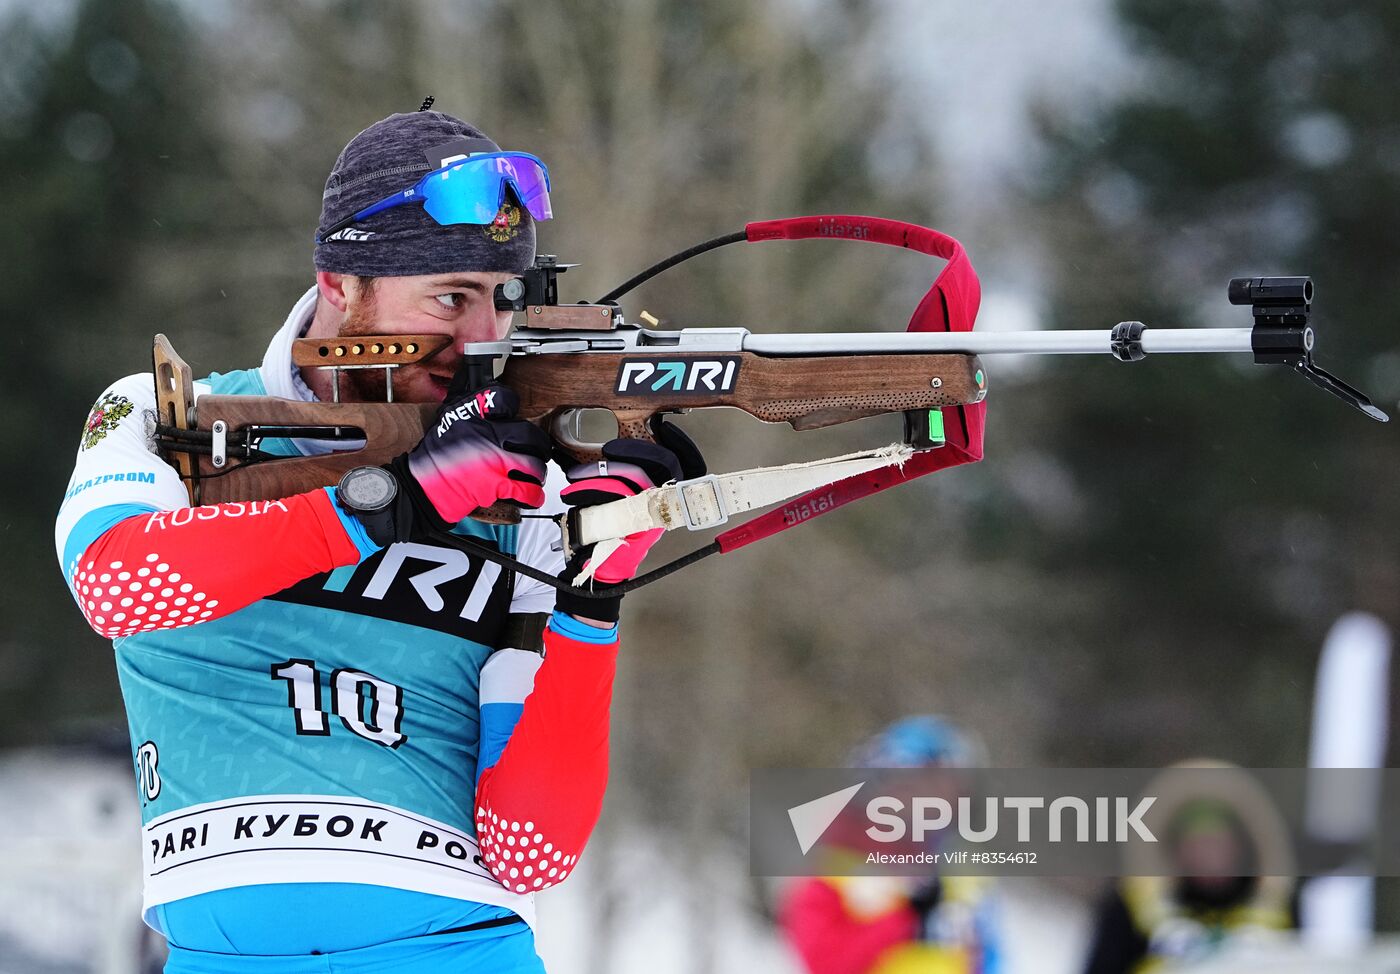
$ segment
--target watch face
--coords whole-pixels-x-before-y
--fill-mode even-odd
[[[361,467],[348,472],[340,482],[340,496],[347,505],[357,510],[374,511],[383,508],[393,500],[397,492],[397,485],[392,475],[387,471],[377,467]]]

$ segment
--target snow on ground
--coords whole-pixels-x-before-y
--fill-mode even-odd
[[[0,751],[0,893],[0,974],[142,974],[137,959],[144,928],[140,921],[139,813],[126,756],[74,750]],[[713,845],[699,864],[687,864],[660,832],[612,821],[605,841],[592,845],[569,883],[539,896],[539,950],[552,974],[801,974],[795,958],[753,904],[754,889],[744,852]],[[1081,900],[1046,882],[1019,879],[1001,884],[1006,974],[1071,974],[1080,970],[1090,917]],[[1400,970],[1400,939],[1389,935],[1363,956],[1324,959],[1304,954],[1291,939],[1244,946],[1206,965],[1191,968],[1192,974],[1381,974]]]
[[[124,758],[80,750],[46,749],[0,753],[0,871],[0,974],[65,974],[92,971],[104,974],[133,974],[145,928],[140,918],[140,819],[133,778]]]
[[[698,879],[677,862],[663,836],[626,828],[627,844],[606,865],[586,854],[570,882],[538,897],[540,924],[539,950],[551,974],[688,972],[802,974],[796,959],[776,931],[754,908],[746,855],[713,848]],[[1079,971],[1088,935],[1089,913],[1078,899],[1034,879],[1003,883],[1000,893],[1006,957],[1005,974],[1068,974]],[[599,889],[622,887],[623,893],[607,910],[598,910]],[[608,929],[599,929],[599,913],[608,913],[614,918]],[[706,917],[697,918],[697,900],[702,899]]]

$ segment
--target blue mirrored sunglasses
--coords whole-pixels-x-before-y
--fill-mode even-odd
[[[428,173],[413,185],[353,214],[316,236],[317,244],[327,240],[356,223],[394,207],[421,202],[429,216],[442,225],[493,223],[505,199],[506,186],[510,186],[522,206],[538,221],[553,218],[549,195],[550,181],[547,167],[538,157],[521,151],[476,154]]]

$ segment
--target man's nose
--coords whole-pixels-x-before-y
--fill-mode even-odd
[[[453,336],[459,348],[462,343],[471,342],[492,342],[502,339],[509,330],[509,318],[505,318],[502,325],[502,318],[489,300],[474,307],[471,313],[459,320]]]

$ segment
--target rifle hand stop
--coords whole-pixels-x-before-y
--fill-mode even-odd
[[[1260,364],[1283,364],[1291,366],[1311,382],[1379,422],[1388,422],[1389,417],[1362,393],[1314,364],[1311,357],[1316,337],[1310,325],[1311,303],[1314,291],[1312,280],[1307,277],[1234,278],[1229,284],[1228,297],[1231,304],[1252,306],[1255,322],[1251,337],[1254,361]]]

